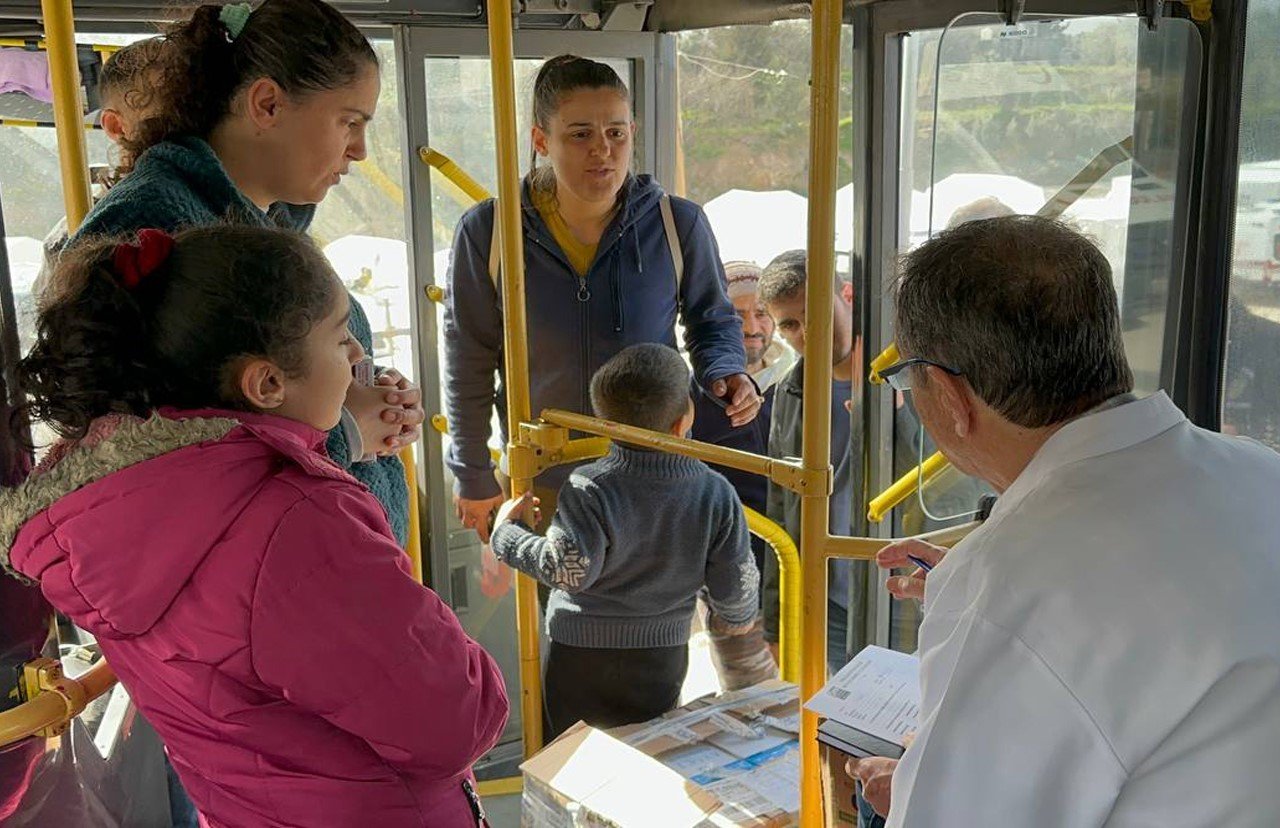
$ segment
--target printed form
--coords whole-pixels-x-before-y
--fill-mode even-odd
[[[906,735],[916,730],[921,700],[918,657],[875,646],[868,646],[833,677],[804,707],[809,710],[840,723],[901,746]]]

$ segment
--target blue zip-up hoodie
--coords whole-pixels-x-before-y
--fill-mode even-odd
[[[307,230],[316,206],[276,204],[265,214],[240,192],[207,142],[196,137],[181,137],[152,146],[138,160],[133,171],[116,185],[95,205],[68,244],[73,244],[84,237],[129,234],[148,227],[173,232],[185,228],[213,225],[225,222],[303,231]],[[369,462],[353,462],[342,426],[330,431],[327,447],[331,458],[368,487],[383,505],[395,535],[403,546],[408,530],[408,492],[401,463],[397,457],[385,457]],[[372,353],[371,327],[359,303],[352,297],[350,329],[367,353]]]
[[[625,183],[621,207],[602,237],[588,274],[578,277],[532,202],[527,179],[521,191],[532,408],[534,418],[546,407],[590,414],[589,384],[592,376],[607,360],[631,344],[654,342],[676,347],[675,324],[680,314],[696,380],[705,387],[715,380],[746,371],[740,321],[728,299],[718,248],[705,214],[696,203],[674,197],[670,200],[685,267],[677,298],[675,269],[660,210],[661,187],[651,176],[641,174]],[[488,447],[493,406],[505,416],[505,395],[500,381],[495,389],[494,374],[503,370],[503,337],[501,301],[488,269],[494,223],[494,201],[488,200],[466,212],[456,230],[445,308],[445,404],[452,438],[447,457],[459,496],[479,500],[499,494]],[[569,467],[556,467],[539,476],[539,485],[558,488],[568,476]],[[506,422],[501,418],[504,443]]]

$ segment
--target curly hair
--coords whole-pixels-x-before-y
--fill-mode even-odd
[[[147,414],[157,407],[249,409],[235,384],[234,367],[243,356],[267,357],[292,376],[305,374],[304,341],[313,326],[331,312],[342,286],[319,250],[303,235],[281,230],[227,225],[186,230],[176,235],[171,255],[135,288],[125,288],[113,264],[115,249],[128,239],[91,239],[63,253],[53,283],[59,287],[38,316],[35,346],[16,368],[17,383],[29,396],[28,411],[65,437],[80,438],[94,419],[109,413]]]

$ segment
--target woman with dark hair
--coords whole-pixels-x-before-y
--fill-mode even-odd
[[[366,152],[365,129],[375,112],[380,88],[378,59],[370,43],[353,24],[322,0],[266,0],[260,5],[202,5],[168,32],[151,77],[146,117],[121,144],[137,160],[131,173],[94,207],[70,244],[90,236],[127,234],[143,228],[174,229],[224,223],[305,230],[314,208]],[[417,439],[423,419],[420,391],[394,371],[386,371],[371,385],[352,384],[339,426],[331,432],[327,447],[332,458],[369,487],[385,508],[397,539],[404,544],[408,527],[408,494],[397,452]],[[359,305],[352,301],[351,329],[368,354],[373,350],[370,325]]]
[[[532,412],[551,407],[590,414],[589,381],[602,365],[628,345],[650,342],[676,347],[676,322],[682,321],[697,383],[715,398],[736,427],[752,421],[763,399],[747,374],[740,323],[725,293],[725,278],[714,236],[702,210],[693,202],[667,196],[653,177],[630,172],[635,126],[628,89],[610,66],[584,58],[565,55],[548,60],[538,73],[534,88],[532,140],[535,156],[549,160],[549,165],[533,166],[522,187],[522,231],[524,239]],[[462,218],[455,237],[444,326],[446,354],[445,403],[453,437],[447,460],[455,476],[455,501],[460,519],[488,541],[488,520],[504,498],[487,449],[493,409],[506,407],[501,384],[495,392],[494,373],[502,370],[502,323],[499,293],[496,284],[495,206],[492,200],[477,205]],[[554,514],[554,495],[568,475],[568,466],[544,472],[537,480],[543,515]]]

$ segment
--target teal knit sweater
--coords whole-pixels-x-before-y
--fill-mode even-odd
[[[69,244],[90,236],[130,234],[144,228],[157,228],[172,232],[183,228],[228,222],[306,231],[314,212],[314,206],[275,205],[268,214],[260,210],[236,188],[210,146],[202,139],[185,137],[155,145],[142,155],[132,171],[95,206]],[[353,462],[344,432],[340,426],[330,432],[327,446],[331,457],[370,489],[383,505],[395,535],[403,546],[408,528],[408,496],[403,467],[397,457],[381,458],[372,462]],[[351,302],[350,330],[368,353],[372,353],[372,336],[369,321],[354,296]]]

